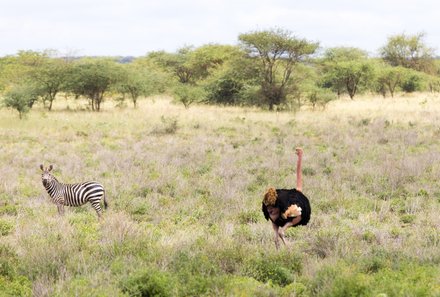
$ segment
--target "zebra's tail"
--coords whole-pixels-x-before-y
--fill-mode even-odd
[[[104,209],[107,209],[109,205],[107,201],[107,199],[105,191],[104,192],[103,199],[104,205]]]

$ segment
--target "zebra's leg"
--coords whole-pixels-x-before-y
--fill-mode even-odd
[[[60,204],[57,204],[57,207],[59,215],[64,215],[64,205]]]
[[[102,210],[100,205],[100,201],[98,200],[99,201],[95,201],[91,202],[92,206],[95,210],[97,214],[99,219],[101,219],[102,214]]]

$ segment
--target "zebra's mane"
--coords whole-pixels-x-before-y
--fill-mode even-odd
[[[54,180],[58,183],[60,183],[56,177],[54,175],[50,173],[50,174]]]

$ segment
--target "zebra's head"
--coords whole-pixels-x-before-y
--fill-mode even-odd
[[[48,168],[44,169],[43,165],[41,163],[40,168],[42,171],[42,182],[45,187],[47,185],[54,180],[56,180],[55,178],[50,172],[53,168],[53,166],[51,164]]]

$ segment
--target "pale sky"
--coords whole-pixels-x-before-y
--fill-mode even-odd
[[[274,28],[280,28],[292,31],[297,37],[320,43],[322,48],[341,46],[357,47],[367,51],[371,54],[376,54],[378,49],[385,44],[389,36],[402,33],[411,34],[422,32],[426,33],[425,42],[439,54],[440,48],[440,1],[416,0],[302,0],[185,0],[179,1],[161,0],[155,1],[127,0],[0,0],[0,56],[16,54],[20,50],[31,50],[40,51],[53,48],[63,54],[84,55],[101,55],[142,56],[152,51],[162,50],[173,52],[186,45],[199,46],[212,43],[238,45],[238,34]]]

